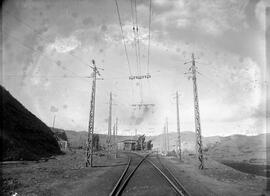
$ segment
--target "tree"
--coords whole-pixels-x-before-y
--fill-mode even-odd
[[[137,138],[136,150],[141,150],[145,149],[145,136],[143,135],[141,136],[139,136],[138,140]]]
[[[152,140],[148,140],[150,141],[147,141],[146,146],[147,151],[148,150],[152,150],[153,146],[152,142],[151,144]]]
[[[97,134],[93,134],[93,149],[96,151],[100,150],[99,149],[99,135]]]

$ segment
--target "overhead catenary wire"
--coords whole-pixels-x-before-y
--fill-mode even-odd
[[[150,0],[149,5],[149,20],[148,31],[149,29],[148,33],[149,31],[148,38],[148,48],[147,63],[147,74],[149,74],[150,57],[150,47],[151,35],[150,31],[151,33],[151,28],[152,12],[152,0]],[[153,93],[152,86],[151,88],[150,80],[146,80],[148,81],[148,87],[150,92]]]
[[[150,31],[151,33],[151,22],[152,8],[152,0],[150,0],[149,7],[149,24],[148,29],[149,27],[148,42],[148,51],[147,66],[147,74],[149,74],[149,70],[150,56],[150,42],[151,38],[150,35],[151,37]]]
[[[129,57],[127,51],[126,43],[125,39],[122,25],[121,18],[119,10],[119,8],[117,0],[115,0],[117,11],[119,23],[121,31],[123,43],[124,45],[125,53],[127,61],[129,72],[130,76],[131,74],[132,76],[131,71]]]
[[[141,75],[142,74],[141,71],[140,53],[140,40],[138,23],[137,5],[137,0],[135,0],[135,6],[134,4],[135,10],[135,17],[136,33],[136,40],[137,44],[138,56],[138,64],[137,75]],[[143,93],[142,82],[140,79],[139,83],[139,87],[140,93],[139,91],[141,102],[143,102]]]
[[[135,18],[134,13],[134,7],[132,2],[134,1],[132,0],[130,0],[131,10],[132,25],[133,37],[133,41],[135,53],[136,68],[137,72],[136,76],[137,74],[138,76],[139,71],[138,56],[138,48],[137,41],[136,26],[134,16]],[[134,92],[133,81],[131,82],[132,90],[131,94],[133,99],[134,101]]]
[[[141,75],[141,69],[140,54],[140,42],[139,38],[140,40],[139,31],[138,22],[137,7],[137,0],[135,0],[135,16],[136,32],[136,36],[138,55],[138,59],[139,71],[138,75]]]
[[[132,1],[134,0],[130,0],[131,5],[131,9],[132,23],[133,27],[132,25],[133,37],[133,42],[135,51],[135,55],[136,63],[137,72],[139,72],[138,61],[138,50],[137,43],[136,34],[136,30],[134,18],[134,10]]]

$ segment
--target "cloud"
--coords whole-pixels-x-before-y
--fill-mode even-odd
[[[149,120],[148,118],[151,113],[150,108],[146,106],[142,106],[142,107],[137,110],[138,111],[133,112],[133,113],[128,120],[130,125],[141,125],[145,120]]]
[[[107,26],[103,24],[102,26],[101,24],[101,30],[102,32],[106,32],[108,30]]]
[[[81,42],[74,36],[69,36],[71,37],[63,38],[56,38],[54,43],[53,43],[48,46],[49,50],[53,50],[54,49],[59,53],[66,53],[71,51],[75,49],[81,45]]]
[[[270,2],[265,0],[261,0],[260,2],[259,0],[259,4],[258,2],[255,9],[255,14],[256,18],[259,23],[260,27],[264,32],[265,30],[265,25],[266,11],[266,7],[269,7],[270,6]]]
[[[84,25],[94,25],[94,22],[92,18],[90,17],[86,17],[88,18],[84,18],[82,22]]]
[[[142,129],[153,123],[156,129],[160,129],[165,113],[173,123],[175,119],[175,108],[168,105],[170,91],[178,88],[187,96],[180,100],[183,105],[184,121],[191,121],[193,127],[192,86],[182,74],[188,68],[182,65],[182,61],[190,59],[190,53],[193,52],[204,59],[198,59],[198,62],[211,61],[210,69],[215,67],[215,71],[206,72],[204,66],[198,65],[201,73],[206,75],[215,81],[221,89],[216,88],[205,82],[198,75],[200,101],[202,112],[203,126],[212,121],[218,121],[221,126],[217,126],[212,129],[220,128],[226,130],[224,124],[239,123],[242,119],[253,118],[260,118],[260,88],[256,81],[260,81],[261,72],[258,62],[254,57],[258,50],[256,29],[251,29],[246,18],[246,1],[239,0],[217,1],[207,0],[203,2],[192,0],[152,0],[152,12],[150,66],[152,77],[149,81],[154,88],[153,92],[148,91],[147,84],[143,85],[144,101],[149,101],[150,97],[155,97],[157,112],[153,114],[146,109],[136,110],[132,116],[130,105],[139,101],[139,88],[134,80],[131,89],[128,82],[124,80],[118,81],[119,87],[127,90],[119,92],[119,103],[125,103],[125,106],[117,106],[115,113],[121,121],[121,126],[124,130],[127,127]],[[37,32],[43,37],[47,36],[46,40],[35,39],[29,35],[24,43],[33,45],[40,53],[32,55],[26,48],[21,49],[11,42],[13,50],[6,54],[5,73],[19,73],[16,71],[24,69],[25,75],[31,74],[51,78],[44,82],[42,77],[37,77],[28,83],[29,87],[18,88],[15,81],[7,81],[7,86],[14,91],[18,90],[18,97],[23,103],[27,102],[45,122],[51,122],[52,112],[61,112],[61,120],[58,125],[71,129],[78,127],[87,128],[88,109],[83,107],[83,103],[89,103],[89,82],[74,78],[57,78],[53,76],[68,76],[70,70],[79,75],[90,74],[90,70],[83,66],[77,66],[78,61],[66,53],[71,54],[80,58],[85,62],[93,58],[104,66],[104,82],[99,83],[97,95],[98,113],[96,127],[101,130],[101,126],[107,127],[107,120],[104,120],[106,112],[104,92],[116,88],[116,83],[110,81],[110,77],[127,77],[121,33],[114,2],[101,0],[97,2],[84,1],[64,3],[60,1],[43,4],[43,1],[37,1],[33,4],[28,2],[29,7],[17,9],[23,13],[20,18],[25,22],[39,27]],[[135,60],[135,52],[132,47],[134,38],[130,10],[130,1],[119,1],[125,39],[132,71],[136,69]],[[145,69],[143,56],[147,56],[148,26],[149,1],[138,1],[138,16],[142,62],[142,68]],[[26,34],[30,34],[23,25],[11,25],[12,30],[22,37]],[[10,52],[12,52],[14,59],[18,57],[16,66],[9,65],[11,59]],[[66,123],[72,115],[77,117],[76,121],[77,125]],[[49,111],[46,104],[55,102],[63,103],[58,107],[52,105]],[[255,16],[255,3],[249,15],[257,20]],[[63,87],[68,88],[71,93],[69,95],[72,100],[67,97]],[[256,15],[259,20],[261,8],[257,7]],[[153,74],[153,70],[162,70],[157,75]],[[25,61],[32,62],[28,64],[20,63]],[[48,61],[45,56],[50,58],[52,62]]]
[[[59,111],[59,109],[57,107],[53,106],[51,106],[50,109],[50,111],[54,113]]]
[[[161,38],[163,43],[167,42],[174,43],[181,41],[188,41],[192,44],[204,44],[207,42],[211,44],[220,43],[220,40],[224,39],[224,33],[231,32],[238,32],[244,30],[245,14],[244,10],[247,3],[241,0],[235,1],[210,1],[202,2],[195,0],[190,1],[173,1],[161,2],[157,1],[157,6],[160,4],[165,4],[169,8],[161,10],[153,8],[152,27],[152,31],[161,32],[167,36],[165,38]]]

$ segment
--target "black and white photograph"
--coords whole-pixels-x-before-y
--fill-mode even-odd
[[[270,0],[2,0],[1,5],[1,88],[1,195],[6,196],[181,196],[265,196],[270,195],[270,93],[269,83],[270,75]]]

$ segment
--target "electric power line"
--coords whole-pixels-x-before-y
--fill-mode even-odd
[[[151,38],[150,40],[151,36],[150,38],[151,33],[150,35],[151,27],[151,14],[152,4],[151,6],[152,2],[151,4],[152,1],[150,0],[149,11],[149,32],[148,39],[149,37],[148,42],[148,53],[147,68],[147,72],[149,75],[149,63],[150,59],[149,61],[150,57],[150,42]]]
[[[129,72],[129,73],[131,76],[131,72],[130,63],[127,51],[126,42],[124,36],[122,25],[121,19],[120,15],[119,8],[117,0],[115,0],[117,11],[119,23],[121,31],[122,37],[123,42],[126,56],[128,66]]]
[[[151,33],[150,35],[151,29],[151,18],[152,12],[151,14],[152,10],[152,0],[150,0],[149,9],[149,27],[148,25],[149,29],[148,42],[148,53],[147,57],[148,55],[147,60],[147,74],[149,74],[149,70],[150,58],[150,44],[151,36],[150,38]],[[148,87],[151,92],[152,92],[150,81],[148,79]]]
[[[131,9],[132,23],[133,27],[132,25],[133,34],[133,38],[134,36],[133,40],[135,52],[136,62],[137,72],[139,72],[138,63],[138,57],[137,46],[136,35],[135,28],[134,13],[133,14],[134,9],[133,7],[132,0],[130,0],[131,5]]]
[[[141,70],[140,55],[140,43],[139,38],[140,40],[139,35],[138,21],[137,10],[137,0],[135,0],[135,15],[136,31],[136,38],[138,54],[138,66],[137,75],[141,75]],[[143,91],[142,86],[142,82],[141,80],[139,84],[140,92],[140,97],[142,103]]]
[[[137,0],[135,0],[135,15],[136,31],[136,38],[138,50],[138,57],[139,73],[137,73],[141,75],[141,70],[140,55],[140,43],[139,38],[140,40],[139,33],[138,23],[137,8]]]

